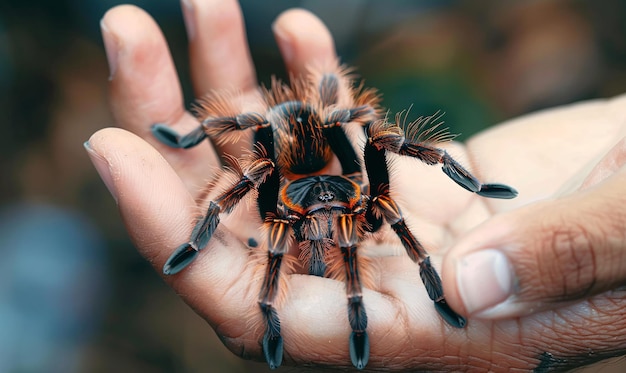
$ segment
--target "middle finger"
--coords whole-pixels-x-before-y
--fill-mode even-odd
[[[182,0],[181,3],[189,41],[190,62],[195,94],[200,97],[212,90],[234,89],[246,94],[256,89],[256,75],[247,42],[241,10],[236,0],[218,0],[206,1]]]

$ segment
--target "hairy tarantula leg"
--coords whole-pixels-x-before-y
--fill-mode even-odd
[[[338,126],[351,122],[358,122],[362,124],[366,124],[376,119],[378,115],[377,107],[380,101],[380,97],[374,89],[365,89],[359,87],[353,90],[355,106],[349,109],[337,109],[332,111],[326,119],[324,125],[325,127]],[[319,91],[321,100],[324,108],[339,103],[339,89],[340,81],[337,75],[332,73],[327,73],[322,78],[319,85]]]
[[[325,120],[324,127],[340,126],[346,123],[356,121],[365,124],[376,119],[377,115],[377,107],[380,101],[380,97],[376,93],[375,89],[364,89],[361,87],[356,88],[344,87],[345,88],[351,90],[354,96],[354,101],[355,107],[348,109],[337,109],[332,111]],[[325,73],[320,80],[318,88],[321,102],[324,108],[337,104],[339,102],[340,86],[342,83],[341,74],[333,73]],[[345,81],[345,75],[343,84],[347,85],[351,83]]]
[[[231,117],[211,117],[203,120],[202,125],[185,135],[181,135],[165,124],[159,123],[154,124],[151,129],[154,136],[161,142],[171,147],[187,149],[197,145],[209,136],[214,137],[218,137],[233,131],[245,130],[249,128],[268,126],[267,120],[260,114],[251,112],[241,114]]]
[[[361,172],[361,165],[356,153],[345,132],[341,127],[331,127],[329,128],[324,128],[323,132],[332,150],[340,162],[342,169],[342,175],[351,175],[360,176]]]
[[[338,226],[337,241],[343,255],[346,277],[346,289],[348,300],[348,310],[349,320],[352,330],[349,341],[350,353],[351,360],[354,366],[358,369],[363,369],[368,363],[370,350],[369,339],[368,335],[366,331],[367,325],[367,315],[362,300],[362,290],[359,275],[357,260],[358,224],[356,215],[352,214],[343,214],[338,217]]]
[[[164,275],[172,275],[178,273],[190,264],[196,257],[198,252],[205,247],[212,236],[219,222],[219,213],[221,209],[219,205],[212,201],[205,216],[198,220],[192,232],[190,241],[178,247],[165,263],[163,269]]]
[[[376,110],[372,105],[365,104],[349,109],[337,109],[331,112],[326,119],[324,125],[325,128],[332,127],[338,127],[351,122],[358,122],[365,124],[369,121],[374,120],[376,115]]]
[[[366,212],[366,218],[371,225],[381,225],[383,219],[388,222],[401,241],[409,257],[415,262],[419,264],[420,270],[420,275],[429,296],[435,303],[435,307],[446,322],[455,327],[461,328],[466,324],[466,320],[451,309],[445,300],[441,283],[440,277],[432,266],[427,252],[409,230],[398,206],[389,194],[389,176],[387,168],[385,149],[381,147],[375,147],[371,141],[366,143],[364,151],[364,157],[371,190],[371,201]]]
[[[262,149],[256,148],[244,168],[240,179],[230,188],[218,196],[215,200],[210,202],[209,207],[205,216],[198,220],[193,230],[188,242],[178,247],[166,262],[163,268],[163,273],[167,275],[172,275],[177,273],[189,265],[195,258],[198,252],[206,246],[211,238],[220,221],[219,213],[223,212],[230,213],[239,201],[251,190],[257,187],[273,172],[275,165],[271,160],[265,157]]]
[[[398,235],[410,258],[415,262],[419,264],[420,270],[420,276],[429,296],[435,302],[435,307],[444,320],[454,327],[463,328],[466,324],[466,320],[451,309],[447,303],[444,296],[443,289],[440,277],[430,262],[430,258],[423,247],[410,231],[403,219],[391,225],[393,230]]]
[[[265,223],[268,227],[268,263],[261,290],[258,303],[266,323],[266,330],[262,342],[262,346],[265,359],[271,369],[276,369],[281,365],[283,356],[283,341],[280,331],[280,320],[276,311],[274,304],[278,290],[280,271],[283,256],[287,251],[289,247],[289,221],[282,218],[268,218]]]
[[[342,168],[342,174],[347,175],[360,173],[361,167],[355,150],[345,133],[340,127],[342,124],[350,122],[356,119],[356,118],[349,109],[338,109],[332,111],[324,121],[323,126],[323,132],[332,150],[340,161]],[[321,102],[324,107],[335,105],[338,101],[340,81],[336,73],[325,73],[321,79],[318,87]],[[371,112],[376,112],[373,108]]]
[[[430,119],[423,119],[409,124],[408,130],[416,140],[405,138],[403,130],[397,125],[381,119],[368,127],[369,142],[378,149],[384,149],[391,152],[416,158],[429,165],[442,164],[442,171],[455,182],[466,190],[488,198],[512,199],[519,194],[514,188],[503,184],[483,184],[466,169],[455,160],[444,150],[433,145],[434,141],[440,139],[449,139],[449,135],[442,131],[425,130],[425,133],[431,133],[432,138],[419,141],[421,134],[414,134]]]
[[[265,117],[260,114],[253,112],[237,114],[236,116],[211,117],[207,118],[202,121],[202,127],[207,134],[212,137],[219,137],[234,131],[240,131],[252,128],[269,127],[269,123]]]
[[[157,123],[152,126],[151,130],[154,136],[162,143],[174,148],[182,148],[187,149],[196,146],[208,136],[204,131],[202,125],[186,135],[182,136],[165,124]]]
[[[468,190],[484,197],[492,198],[507,199],[515,198],[519,193],[512,187],[502,184],[481,184],[469,171],[464,168],[450,156],[447,152],[443,151],[441,162],[443,164],[442,171],[459,185]]]
[[[389,184],[389,175],[387,167],[385,150],[382,148],[378,148],[372,145],[371,141],[367,141],[364,148],[364,161],[369,182],[369,190],[370,198],[374,198],[379,195],[382,187]],[[368,203],[365,218],[369,224],[365,226],[365,229],[371,232],[375,232],[378,231],[384,222],[383,217],[375,210],[376,206],[372,203]]]
[[[325,73],[320,80],[318,88],[321,102],[324,107],[328,107],[337,103],[339,98],[339,80],[338,76],[334,73]]]
[[[430,258],[422,245],[414,236],[408,228],[398,206],[395,202],[388,194],[388,189],[372,200],[380,212],[390,224],[395,233],[397,234],[406,250],[407,254],[414,262],[419,264],[420,275],[430,299],[434,301],[436,309],[447,322],[454,327],[461,328],[465,326],[466,320],[461,316],[457,314],[450,308],[445,300],[441,280],[438,274],[430,262]]]
[[[280,188],[280,172],[274,172],[264,180],[257,188],[258,193],[257,202],[259,212],[261,220],[265,220],[269,213],[276,215],[276,213],[278,202],[278,196]],[[272,127],[260,127],[255,134],[255,141],[257,145],[265,149],[268,159],[271,159],[275,164],[276,162],[273,133]]]

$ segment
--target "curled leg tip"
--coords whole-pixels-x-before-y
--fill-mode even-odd
[[[452,164],[446,164],[442,167],[442,171],[450,178],[459,185],[465,189],[471,192],[475,192],[479,191],[480,187],[480,183],[472,176],[468,172],[463,169],[455,162]]]
[[[509,186],[502,184],[482,184],[480,190],[476,192],[479,195],[490,198],[509,199],[515,198],[518,194],[517,190]]]
[[[264,336],[262,346],[264,355],[270,369],[276,369],[281,365],[283,356],[283,340],[280,335],[276,336],[268,332],[266,332]]]
[[[172,275],[178,273],[191,263],[195,258],[198,252],[191,244],[187,243],[178,247],[166,262],[163,268],[163,273],[166,275]]]
[[[158,123],[151,126],[151,131],[154,137],[158,139],[162,143],[173,148],[182,148],[187,149],[197,145],[207,137],[206,134],[201,126],[186,135],[182,136],[165,124]]]
[[[151,129],[152,134],[162,143],[171,147],[178,148],[180,147],[180,135],[165,124],[157,123],[152,126]]]
[[[440,300],[435,302],[435,307],[443,319],[449,324],[454,327],[459,328],[464,328],[467,323],[466,319],[458,314],[450,308],[444,298]]]
[[[367,334],[364,330],[363,332],[352,332],[350,336],[350,355],[352,363],[359,370],[363,369],[368,364],[370,348],[369,343],[369,339]]]

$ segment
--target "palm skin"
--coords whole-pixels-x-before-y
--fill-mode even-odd
[[[398,158],[391,174],[392,191],[415,235],[425,244],[442,276],[447,300],[458,313],[467,314],[454,279],[454,253],[443,259],[447,250],[463,251],[462,237],[484,238],[472,229],[499,213],[497,219],[530,203],[548,198],[565,198],[602,183],[613,174],[623,174],[624,146],[613,148],[616,139],[624,136],[625,97],[531,115],[505,124],[471,138],[466,145],[447,143],[448,152],[463,163],[482,181],[499,181],[513,186],[521,192],[516,200],[489,200],[461,189],[438,169],[412,159]],[[220,164],[216,153],[241,155],[241,144],[198,146],[189,150],[171,149],[152,138],[150,128],[153,123],[167,123],[182,134],[199,126],[195,118],[184,110],[180,86],[164,39],[154,21],[138,8],[123,5],[108,12],[101,23],[111,67],[111,104],[119,128],[102,129],[89,139],[89,154],[115,197],[128,230],[139,251],[160,271],[175,247],[188,240],[195,218],[203,212],[200,200],[205,182]],[[492,320],[469,317],[466,329],[451,328],[439,317],[425,291],[416,267],[392,233],[363,243],[362,252],[373,259],[369,270],[373,287],[364,289],[364,302],[368,313],[371,357],[367,368],[396,370],[509,371],[575,366],[588,359],[591,350],[597,359],[622,353],[626,348],[625,293],[619,290],[530,310],[528,315]],[[253,206],[225,218],[208,245],[190,267],[176,275],[164,277],[177,293],[214,328],[230,351],[247,358],[262,359],[260,340],[263,332],[257,303],[264,255],[249,255],[248,238],[263,239]],[[350,366],[345,288],[341,281],[299,274],[283,276],[287,289],[279,307],[285,346],[285,364],[317,364],[325,366]],[[213,89],[239,89],[242,93],[244,110],[256,109],[257,86],[243,30],[240,10],[234,1],[182,2],[190,38],[192,76],[198,97]],[[333,40],[324,25],[307,11],[293,10],[283,13],[272,26],[289,72],[301,75],[309,63],[335,60]],[[587,124],[607,112],[613,115],[602,117],[602,132]],[[489,292],[493,284],[486,283],[483,291]]]

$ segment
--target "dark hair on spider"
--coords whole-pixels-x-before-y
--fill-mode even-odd
[[[363,369],[369,361],[370,343],[367,331],[368,322],[362,288],[363,259],[359,255],[359,244],[386,224],[390,225],[411,260],[415,262],[427,293],[442,318],[453,327],[463,328],[467,321],[451,309],[445,299],[440,277],[432,265],[427,251],[408,228],[400,208],[390,193],[388,152],[415,158],[429,165],[442,165],[443,172],[464,189],[484,197],[512,199],[518,194],[513,188],[502,184],[483,184],[437,144],[452,138],[441,126],[441,113],[423,117],[411,122],[406,120],[408,112],[397,114],[393,123],[381,111],[376,91],[356,84],[348,69],[335,65],[325,68],[311,69],[308,75],[291,81],[289,85],[274,79],[270,88],[262,90],[263,108],[257,111],[241,111],[234,93],[213,93],[199,102],[198,113],[202,125],[195,130],[182,136],[163,123],[152,126],[153,135],[167,145],[177,148],[191,148],[207,138],[217,142],[230,140],[242,131],[254,131],[254,143],[248,156],[242,161],[238,179],[209,203],[206,213],[196,223],[189,241],[178,247],[164,265],[163,273],[173,275],[188,266],[208,243],[219,224],[221,213],[228,213],[251,191],[257,191],[256,204],[268,236],[263,246],[267,249],[267,261],[258,300],[259,308],[264,320],[265,332],[260,342],[265,359],[271,368],[280,367],[283,357],[283,340],[277,303],[281,280],[281,265],[292,244],[298,244],[309,273],[316,276],[331,276],[338,271],[327,270],[331,266],[343,268],[346,287],[348,320],[352,330],[348,339],[350,359],[356,368]],[[362,150],[355,148],[344,130],[347,126],[361,126],[367,138]],[[334,156],[341,165],[341,174],[331,174],[329,165]]]

